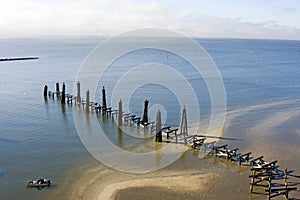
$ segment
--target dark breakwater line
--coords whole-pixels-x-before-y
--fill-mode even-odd
[[[39,57],[16,57],[12,58],[0,58],[0,61],[13,61],[24,60],[28,60],[39,59]]]

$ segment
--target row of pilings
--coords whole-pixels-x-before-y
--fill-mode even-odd
[[[162,127],[161,116],[160,110],[157,111],[156,116],[156,122],[149,122],[148,115],[148,111],[149,101],[146,99],[144,102],[144,106],[142,118],[130,113],[124,113],[121,98],[118,104],[118,109],[113,109],[107,106],[106,99],[106,91],[103,85],[102,92],[102,104],[90,101],[90,92],[88,88],[86,92],[85,99],[82,98],[81,91],[81,86],[79,80],[76,84],[76,95],[66,93],[66,87],[64,82],[62,85],[62,91],[60,91],[60,87],[58,81],[55,85],[55,92],[49,91],[47,85],[44,86],[44,96],[45,100],[49,98],[54,99],[55,96],[63,104],[67,103],[70,104],[75,103],[80,106],[82,105],[86,112],[94,111],[98,113],[102,112],[104,114],[110,115],[112,116],[117,115],[118,126],[129,125],[127,124],[141,126],[145,128],[145,129],[150,128],[151,132],[155,131],[155,142],[163,142],[163,131],[166,133],[168,142],[173,135],[176,139],[176,144],[178,141],[180,137],[185,141],[187,134],[188,136],[187,119],[186,109],[184,105],[182,112],[182,117],[180,127],[180,133],[177,133],[179,128],[172,129],[170,126]]]

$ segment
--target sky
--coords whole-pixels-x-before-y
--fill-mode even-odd
[[[83,1],[75,0],[0,0],[0,37],[48,36],[59,35],[73,36],[82,35],[94,35],[109,36],[131,30],[142,28],[164,28],[177,31],[186,35],[195,37],[240,38],[294,39],[300,40],[300,0],[161,0],[157,1],[145,0],[87,0]]]

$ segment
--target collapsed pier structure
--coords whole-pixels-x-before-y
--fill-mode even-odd
[[[139,117],[131,113],[124,113],[121,98],[118,104],[117,110],[107,106],[105,86],[102,89],[102,104],[90,101],[90,91],[86,90],[85,99],[81,97],[80,82],[76,82],[77,94],[73,95],[66,92],[66,87],[64,82],[60,92],[59,83],[56,83],[56,92],[47,91],[49,86],[45,85],[43,94],[46,101],[49,97],[53,99],[56,97],[63,104],[67,103],[70,104],[74,103],[79,106],[87,112],[94,112],[113,117],[117,115],[117,120],[118,126],[139,126],[150,131],[154,137],[154,141],[159,143],[166,142],[170,142],[179,144],[184,144],[187,148],[191,148],[195,151],[201,151],[205,153],[205,155],[214,156],[220,159],[224,159],[228,162],[236,163],[241,166],[245,166],[249,168],[250,172],[249,195],[266,195],[268,199],[283,195],[287,199],[289,199],[289,193],[299,189],[295,186],[299,184],[294,180],[300,178],[300,175],[295,175],[293,171],[288,171],[287,168],[281,169],[277,164],[278,160],[270,161],[264,160],[264,156],[255,157],[252,152],[242,153],[238,152],[239,148],[235,148],[229,149],[227,144],[216,146],[217,140],[211,142],[207,142],[208,136],[195,134],[196,135],[188,135],[187,114],[185,106],[182,109],[181,120],[180,127],[173,128],[170,126],[163,126],[161,119],[161,111],[157,109],[155,122],[150,122],[148,118],[148,108],[149,102],[146,98],[144,105],[143,115]],[[222,137],[214,137],[217,139],[222,139]]]

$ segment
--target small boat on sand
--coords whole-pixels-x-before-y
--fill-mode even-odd
[[[49,179],[45,179],[39,178],[41,179],[36,179],[29,182],[27,186],[28,187],[42,187],[49,186],[51,185],[51,181]]]

